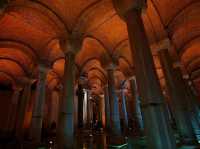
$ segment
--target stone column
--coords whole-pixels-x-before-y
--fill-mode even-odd
[[[75,132],[74,132],[75,134],[78,127],[78,102],[77,89],[77,85],[75,85],[74,90],[74,96],[75,94],[74,99],[74,126]]]
[[[91,111],[90,104],[89,96],[89,92],[86,88],[87,96],[87,117],[86,128],[89,128],[91,119],[90,118],[90,109]]]
[[[78,100],[78,127],[81,128],[83,127],[83,106],[84,94],[83,89],[81,83],[80,85],[79,83],[77,92]]]
[[[46,83],[47,71],[48,73],[46,66],[43,64],[39,64],[38,67],[39,74],[38,76],[37,89],[35,102],[33,107],[33,111],[31,125],[30,132],[30,136],[33,142],[37,144],[40,143],[41,139],[41,133],[43,120],[44,108],[45,100],[45,96],[46,90],[45,92],[46,87]]]
[[[105,102],[103,94],[101,97],[101,101],[102,113],[102,122],[104,130],[106,127],[106,117],[105,113],[106,115],[105,110]]]
[[[119,109],[118,97],[117,97],[115,89],[114,72],[114,65],[110,65],[108,69],[107,68],[108,80],[108,91],[110,107],[110,111],[111,127],[111,131],[112,135],[120,136],[121,134],[120,120]]]
[[[20,95],[22,88],[18,87],[16,87],[13,89],[13,93],[10,106],[9,105],[8,119],[7,128],[7,132],[10,133],[14,132],[16,121],[17,113],[17,109],[19,102]]]
[[[146,1],[144,0],[137,0],[133,1],[129,0],[113,0],[115,8],[120,16],[122,16],[127,24],[128,31],[130,44],[132,51],[135,68],[136,77],[138,84],[139,91],[141,96],[142,108],[146,133],[147,134],[148,148],[157,149],[176,149],[175,140],[170,127],[168,118],[166,112],[166,108],[164,102],[164,98],[161,90],[156,72],[150,47],[149,48],[147,37],[145,33],[144,25],[142,20],[141,13]]]
[[[108,92],[110,107],[110,129],[109,133],[108,142],[109,146],[118,145],[120,145],[124,143],[124,141],[121,135],[120,115],[119,110],[119,100],[117,96],[117,94],[115,88],[114,72],[115,66],[114,64],[110,64],[108,68],[107,67],[108,81]]]
[[[171,98],[171,106],[175,117],[175,121],[178,129],[178,131],[182,140],[194,140],[194,133],[190,119],[189,114],[187,107],[187,100],[184,92],[187,92],[183,90],[182,90],[180,86],[181,85],[179,81],[178,80],[177,76],[174,72],[170,56],[168,52],[169,45],[167,45],[169,41],[166,40],[161,42],[167,42],[165,43],[160,43],[159,51],[159,55],[162,67],[165,77],[168,90],[169,93]]]
[[[89,104],[88,109],[89,107],[88,111],[89,121],[89,125],[90,129],[92,129],[93,121],[93,100],[91,96],[91,94],[88,90],[88,106]]]
[[[182,141],[187,141],[194,142],[195,140],[195,136],[194,136],[195,134],[199,135],[199,132],[197,132],[199,128],[199,122],[198,124],[199,118],[196,119],[196,115],[193,113],[195,109],[196,104],[195,107],[194,104],[196,103],[191,103],[193,102],[193,98],[191,97],[189,91],[190,93],[190,90],[185,82],[185,80],[183,78],[181,69],[182,65],[180,62],[176,62],[174,65],[174,69],[173,70],[175,71],[173,71],[176,77],[178,85],[179,83],[180,85],[180,87],[179,87],[181,94],[183,97],[182,101],[184,101],[185,112],[186,110],[187,112],[187,120],[190,122],[188,122],[193,128],[193,136],[192,138],[192,133],[190,138],[186,138],[186,139]],[[198,128],[196,127],[197,125],[198,127]]]
[[[106,127],[108,131],[110,128],[110,124],[111,126],[110,121],[111,121],[110,118],[110,106],[109,99],[108,90],[108,86],[105,86],[104,90],[104,94],[105,106],[106,120]]]
[[[53,121],[54,122],[57,124],[58,120],[58,116],[59,106],[59,91],[57,90],[53,90],[52,93],[51,97],[51,101],[50,105],[51,103],[50,108],[51,108],[50,111],[50,125]]]
[[[32,82],[30,80],[26,79],[23,82],[24,87],[18,108],[18,110],[16,122],[16,137],[22,141],[24,136],[24,124],[25,116],[28,104],[31,97],[31,90]]]
[[[126,105],[126,97],[123,86],[122,87],[121,91],[120,89],[122,101],[122,110],[124,117],[123,115],[124,119],[124,122],[125,132],[128,128],[128,117]]]
[[[196,92],[193,84],[193,81],[189,79],[185,79],[185,87],[187,91],[188,95],[189,108],[191,112],[192,112],[195,117],[195,120],[196,118],[198,122],[200,125],[200,111],[199,107],[198,98],[196,94],[194,93]]]
[[[136,129],[139,128],[139,131],[135,133],[143,133],[144,129],[144,125],[143,118],[141,110],[141,103],[137,87],[137,84],[135,78],[133,78],[130,80],[131,86],[132,94],[135,102],[133,106],[135,107],[133,107],[134,111],[134,118],[135,122],[134,124],[136,125]]]
[[[185,78],[185,87],[187,91],[188,95],[188,107],[190,108],[188,108],[191,115],[191,119],[193,127],[196,137],[199,142],[200,138],[200,112],[197,96],[195,94],[193,83],[190,79],[191,78],[187,78],[186,80]]]
[[[83,90],[84,96],[83,100],[83,104],[82,107],[83,105],[83,110],[82,114],[83,118],[83,127],[86,128],[87,124],[87,117],[88,119],[87,114],[87,108],[88,104],[87,97],[87,92],[84,88]]]
[[[74,140],[74,118],[73,114],[74,110],[74,79],[75,73],[74,75],[75,57],[75,53],[74,55],[73,51],[67,51],[69,52],[65,53],[65,65],[64,76],[63,97],[60,106],[60,110],[58,128],[58,134],[57,139],[58,145],[58,149],[68,149],[73,148]]]

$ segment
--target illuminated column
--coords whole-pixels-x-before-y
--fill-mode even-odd
[[[87,92],[84,88],[83,90],[84,95],[83,102],[83,114],[82,112],[83,117],[83,121],[84,127],[86,127],[88,115],[87,114],[87,109],[88,103],[87,96]]]
[[[93,100],[90,94],[91,94],[88,90],[88,106],[89,104],[88,109],[89,107],[88,111],[89,115],[88,113],[89,119],[89,127],[92,128],[93,118]]]
[[[142,112],[143,112],[145,128],[147,136],[148,148],[157,149],[176,149],[175,140],[170,127],[168,118],[166,114],[166,108],[164,102],[164,100],[156,72],[150,47],[149,48],[147,37],[145,33],[144,25],[141,17],[142,11],[147,1],[143,0],[133,0],[135,1],[127,0],[113,0],[116,10],[120,16],[124,19],[127,24],[127,27],[129,36],[129,40],[132,51],[135,68],[136,77],[140,94],[141,94]]]
[[[15,87],[13,90],[13,94],[11,99],[11,103],[9,107],[8,118],[7,128],[7,132],[12,133],[10,132],[14,132],[15,127],[17,114],[17,109],[19,102],[20,94],[22,90],[23,89],[19,87]]]
[[[140,127],[137,128],[141,129],[138,131],[143,132],[144,130],[144,125],[143,118],[141,110],[141,103],[137,87],[137,85],[135,77],[134,77],[130,80],[132,93],[135,103],[134,104],[134,111],[135,115],[134,116],[135,124]]]
[[[110,105],[108,91],[108,86],[105,86],[104,90],[104,94],[105,106],[106,120],[106,127],[108,131],[110,128],[110,124],[111,126],[110,121],[111,121],[110,118]]]
[[[125,88],[124,90],[123,85],[120,91],[121,92],[122,104],[122,110],[124,117],[124,123],[125,129],[128,129],[128,118],[126,105],[126,101]]]
[[[79,128],[83,127],[83,108],[84,94],[83,89],[81,83],[80,85],[79,83],[77,92],[78,98],[78,126]]]
[[[32,82],[28,79],[24,79],[23,82],[24,88],[22,93],[22,97],[21,97],[18,109],[19,109],[17,114],[16,127],[16,137],[22,141],[23,140],[24,132],[24,127],[23,129],[24,124],[25,116],[29,100],[30,100],[31,96],[31,88]]]
[[[187,141],[195,142],[196,141],[194,135],[195,134],[199,135],[199,131],[198,130],[200,126],[198,120],[199,122],[199,117],[196,117],[195,113],[194,112],[196,108],[195,107],[197,105],[195,105],[193,97],[191,97],[190,90],[185,82],[185,80],[183,78],[181,68],[182,68],[182,64],[180,62],[176,62],[174,65],[174,67],[173,71],[176,77],[178,85],[179,83],[180,85],[180,87],[179,88],[183,99],[181,100],[185,102],[184,103],[185,111],[187,111],[187,115],[186,116],[188,121],[190,120],[190,123],[188,122],[193,128],[193,132],[190,133],[193,133],[190,138],[188,137],[184,140],[182,141],[186,141],[187,144]],[[193,106],[194,104],[195,106]],[[197,135],[196,137],[198,137]]]
[[[75,94],[74,99],[74,124],[75,134],[78,127],[78,101],[77,90],[77,86],[79,85],[75,85],[74,90],[74,96]]]
[[[102,118],[101,117],[102,121],[103,128],[106,128],[106,120],[105,116],[106,118],[105,113],[105,104],[104,95],[100,95],[101,99],[100,97],[101,102],[100,100],[101,108],[102,116],[101,114]]]
[[[91,116],[90,111],[91,113],[91,109],[90,98],[89,100],[90,96],[89,94],[90,94],[88,90],[86,90],[87,94],[87,128],[90,128]]]
[[[38,67],[38,77],[37,88],[36,97],[33,108],[32,121],[31,120],[30,136],[31,138],[34,143],[40,143],[41,139],[41,132],[43,120],[43,116],[45,100],[46,86],[46,79],[48,70],[44,64],[39,64]]]
[[[55,90],[53,92],[52,90],[51,101],[50,105],[51,103],[50,109],[51,107],[50,112],[50,125],[53,121],[54,122],[57,124],[58,120],[58,116],[59,106],[59,91]]]
[[[188,97],[189,107],[191,111],[195,117],[195,118],[198,122],[200,125],[200,111],[199,107],[198,98],[196,94],[196,92],[194,86],[193,81],[188,78],[189,79],[185,79],[185,83],[184,84],[186,85],[184,85],[187,91],[188,95]]]
[[[194,133],[190,119],[189,114],[187,107],[186,94],[183,92],[186,92],[186,90],[182,90],[183,88],[179,86],[181,82],[180,78],[178,78],[177,73],[174,73],[174,71],[169,53],[168,52],[169,47],[170,49],[170,44],[168,40],[164,40],[159,43],[159,55],[162,67],[165,76],[167,87],[171,98],[171,107],[172,107],[175,118],[176,126],[177,124],[178,131],[182,140],[190,141],[195,139]]]
[[[121,134],[120,118],[119,111],[119,107],[118,98],[116,94],[115,88],[114,73],[114,68],[115,66],[111,64],[107,70],[108,78],[108,91],[110,107],[110,115],[111,125],[110,129],[111,127],[111,132],[113,135],[120,136]]]
[[[190,79],[189,77],[184,80],[185,81],[184,86],[185,86],[185,90],[187,90],[188,98],[187,97],[188,103],[188,105],[189,109],[188,107],[191,117],[191,119],[193,127],[196,137],[199,143],[200,139],[200,111],[198,102],[198,98],[195,94],[195,92],[196,92],[194,88],[193,83]]]
[[[67,49],[70,50],[66,52],[65,55],[65,65],[64,76],[63,97],[60,106],[59,122],[58,125],[58,135],[57,139],[58,145],[58,149],[73,148],[74,140],[74,114],[73,116],[74,110],[74,79],[75,73],[74,75],[75,63],[75,53],[71,50]]]

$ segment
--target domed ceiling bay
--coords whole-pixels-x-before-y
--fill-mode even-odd
[[[70,78],[70,74],[66,74],[66,66],[72,65],[70,58],[66,53],[73,52],[75,62],[73,70],[74,72],[73,76],[75,81],[74,88],[78,91],[78,85],[83,84],[84,88],[89,91],[94,96],[104,94],[105,89],[109,81],[109,76],[108,71],[111,65],[115,66],[114,77],[114,83],[118,97],[124,80],[129,83],[124,83],[128,100],[132,98],[131,93],[133,90],[129,81],[137,74],[138,70],[143,71],[143,68],[136,68],[138,63],[143,63],[143,61],[137,62],[134,58],[134,51],[138,51],[132,47],[129,32],[126,20],[117,10],[114,1],[121,1],[119,0],[14,0],[0,1],[0,88],[9,95],[13,93],[16,88],[20,88],[22,95],[27,86],[27,82],[32,83],[30,87],[32,87],[28,109],[30,113],[26,116],[24,121],[30,121],[30,115],[34,114],[34,102],[37,95],[37,84],[42,81],[42,76],[39,71],[47,70],[47,75],[45,78],[45,83],[46,93],[62,90],[59,96],[53,95],[56,98],[63,98],[68,90],[65,87],[66,83],[66,76]],[[145,9],[142,13],[142,19],[149,46],[153,57],[155,71],[160,84],[159,84],[164,95],[168,94],[167,82],[158,47],[162,42],[167,40],[170,44],[168,49],[172,64],[175,68],[178,63],[181,68],[181,78],[189,82],[189,88],[193,91],[200,101],[200,0],[147,0]],[[0,107],[11,104],[11,96],[6,96],[0,93],[0,98],[3,103]],[[51,100],[49,96],[45,101],[46,108],[45,117],[48,117],[48,111]],[[0,125],[0,129],[6,127],[6,123]],[[3,116],[0,113],[0,121]],[[2,111],[6,111],[5,107]]]

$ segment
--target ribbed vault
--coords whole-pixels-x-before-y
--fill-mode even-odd
[[[84,0],[72,1],[66,0],[62,1],[44,0],[37,0],[33,1],[25,0],[15,0],[10,3],[1,16],[0,23],[0,61],[2,65],[7,62],[5,70],[1,70],[14,76],[31,75],[37,77],[37,64],[46,61],[54,72],[62,79],[64,72],[64,55],[60,40],[67,39],[72,36],[82,41],[82,45],[76,56],[76,65],[79,72],[88,74],[94,71],[94,76],[98,76],[102,80],[106,79],[102,72],[105,74],[106,67],[113,59],[117,59],[118,63],[118,69],[128,78],[134,74],[134,65],[131,50],[129,44],[127,29],[126,25],[122,19],[118,16],[114,8],[111,0],[103,0],[99,1],[95,0]],[[184,0],[180,2],[180,0],[147,0],[147,9],[143,15],[143,21],[150,46],[155,45],[160,41],[166,38],[170,39],[174,47],[171,54],[176,53],[174,59],[181,60],[187,71],[191,76],[195,71],[195,79],[199,77],[200,57],[199,49],[200,21],[199,16],[200,10],[198,9],[200,4],[198,0]],[[162,86],[164,86],[163,74],[156,53],[156,49],[152,48],[156,66]],[[6,74],[1,77],[4,81],[8,80]],[[93,61],[100,61],[98,64]]]

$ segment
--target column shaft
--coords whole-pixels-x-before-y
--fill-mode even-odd
[[[44,65],[39,65],[38,70],[39,68],[39,74],[38,78],[37,87],[36,97],[33,109],[32,119],[31,124],[30,136],[34,143],[40,143],[41,139],[41,134],[43,119],[44,112],[45,96],[46,90],[45,92],[46,87],[45,82],[46,84],[47,71]]]
[[[110,108],[109,97],[108,92],[108,88],[107,85],[104,89],[104,94],[105,106],[106,120],[106,127],[108,131],[110,128],[110,120],[111,122],[110,117]]]
[[[189,139],[193,140],[194,138],[194,132],[193,132],[191,123],[187,107],[186,100],[187,100],[184,92],[187,92],[181,89],[180,82],[177,77],[178,77],[174,72],[169,54],[167,49],[164,50],[160,50],[159,53],[160,59],[165,76],[168,90],[171,97],[171,107],[172,107],[175,118],[175,121],[179,132],[183,140],[184,139]]]
[[[106,126],[106,119],[105,106],[105,102],[104,98],[100,99],[102,100],[101,104],[102,102],[102,119],[103,127],[105,130]]]
[[[17,115],[17,108],[19,101],[19,100],[21,89],[15,89],[12,96],[11,103],[9,108],[8,117],[7,132],[11,133],[12,132],[14,131],[15,127],[15,122]]]
[[[124,119],[124,127],[126,131],[128,128],[128,117],[126,103],[126,96],[123,89],[121,89],[122,105],[122,110],[124,117],[123,115]]]
[[[129,39],[132,51],[135,66],[136,78],[138,82],[139,91],[141,92],[144,120],[145,128],[149,145],[149,148],[156,149],[172,149],[176,148],[175,145],[175,140],[170,127],[169,126],[169,121],[166,115],[166,108],[164,104],[164,99],[162,93],[156,73],[150,48],[149,47],[142,20],[141,15],[141,9],[136,9],[136,8],[127,12],[126,17],[127,26],[129,35]]]
[[[134,102],[135,102],[133,106],[135,107],[133,107],[134,111],[134,122],[136,129],[139,128],[139,131],[136,130],[136,133],[140,133],[144,131],[144,125],[143,118],[141,110],[141,103],[139,95],[137,88],[137,84],[135,79],[131,79],[133,80],[130,80],[132,92],[134,100]]]
[[[111,133],[114,135],[120,136],[121,134],[120,120],[119,109],[119,105],[117,96],[115,90],[115,84],[114,80],[113,69],[109,69],[108,72],[108,92],[109,96],[110,110],[111,127]]]
[[[198,102],[197,102],[198,100],[194,92],[192,91],[193,87],[192,81],[188,81],[188,83],[186,79],[184,84],[187,91],[188,97],[188,107],[190,108],[188,108],[191,115],[191,119],[193,127],[197,140],[200,140],[200,110],[198,106],[199,106]],[[189,82],[191,83],[189,86]]]
[[[57,124],[58,120],[58,116],[59,106],[59,95],[58,91],[53,91],[52,94],[51,101],[50,105],[51,103],[50,109],[51,107],[50,112],[51,112],[50,115],[50,125],[53,121],[54,122]]]
[[[27,108],[31,95],[31,85],[32,85],[29,81],[28,85],[27,83],[23,90],[22,96],[20,100],[18,110],[16,122],[16,135],[18,139],[22,140],[24,136],[24,125],[25,115]]]
[[[70,52],[69,51],[66,55],[65,60],[64,82],[64,86],[63,97],[60,106],[59,124],[58,127],[58,148],[60,149],[64,149],[73,148],[74,138],[74,118],[73,114],[74,110],[74,60],[75,56],[74,53]]]
[[[78,87],[77,96],[78,94],[78,126],[79,128],[83,127],[83,106],[84,94],[82,86],[79,84]]]

